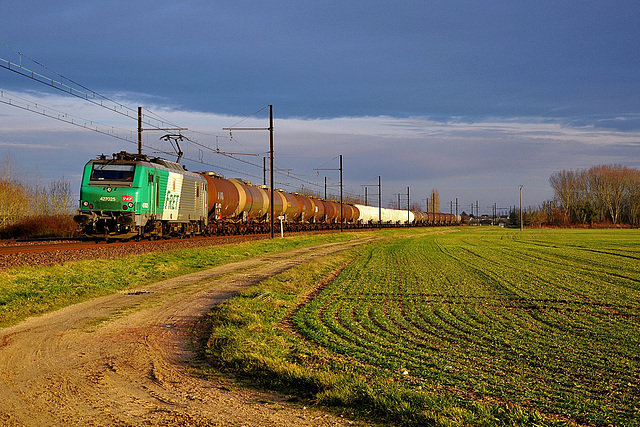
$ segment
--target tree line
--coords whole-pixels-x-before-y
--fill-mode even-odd
[[[640,220],[640,170],[619,165],[599,165],[588,169],[564,170],[552,174],[549,179],[550,184],[554,192],[554,199],[545,202],[536,209],[529,208],[525,211],[524,220],[526,224],[534,226],[549,225],[564,226],[576,224],[624,224],[638,227]]]

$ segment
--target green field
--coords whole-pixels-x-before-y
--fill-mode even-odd
[[[576,423],[592,425],[640,425],[640,232],[636,230],[526,230],[522,232],[498,229],[459,228],[418,230],[391,234],[388,240],[273,278],[221,307],[212,313],[212,338],[209,343],[209,356],[222,366],[248,374],[272,386],[301,392],[317,401],[398,424],[465,425],[539,425]],[[340,273],[320,288],[313,288],[330,270]]]
[[[316,402],[343,412],[393,425],[554,425],[571,424],[640,426],[640,230],[511,230],[465,227],[391,230],[306,236],[129,257],[116,260],[85,260],[52,267],[22,267],[0,271],[0,327],[83,300],[234,261],[290,250],[304,246],[379,235],[380,241],[310,262],[263,281],[213,310],[204,321],[201,356],[192,366],[193,373],[207,377],[222,369],[283,392],[306,404]]]

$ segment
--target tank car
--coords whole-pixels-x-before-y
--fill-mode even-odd
[[[201,174],[208,184],[209,224],[209,233],[214,234],[242,234],[250,232],[268,231],[268,225],[267,221],[270,210],[270,192],[266,187],[253,185],[249,182],[238,179],[227,179],[213,172],[205,172]],[[281,197],[276,198],[274,193],[274,212],[276,216],[283,214],[284,208],[284,202]]]
[[[80,226],[85,235],[98,238],[111,239],[125,239],[147,237],[164,237],[172,235],[182,237],[203,233],[206,229],[208,218],[207,183],[200,174],[188,172],[178,164],[163,159],[131,154],[124,151],[113,155],[110,160],[104,155],[90,161],[85,166],[80,191],[80,207],[74,219]]]
[[[378,207],[374,207],[363,205],[356,204],[355,206],[358,210],[359,214],[358,218],[358,222],[364,226],[376,224],[379,222],[380,216],[380,210]]]

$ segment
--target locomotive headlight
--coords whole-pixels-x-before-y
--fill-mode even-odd
[[[129,202],[128,205],[129,208],[133,208],[134,205],[133,202]]]
[[[82,203],[84,207],[88,207],[89,206],[89,202],[87,201],[83,201],[83,203]]]
[[[107,187],[106,191],[109,193],[112,192],[112,188],[111,187]]]

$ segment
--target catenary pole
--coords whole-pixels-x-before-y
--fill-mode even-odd
[[[382,229],[382,220],[381,213],[382,207],[381,199],[382,201],[381,184],[381,176],[379,176],[378,183],[379,189],[378,193],[379,197],[379,229]]]
[[[269,114],[270,122],[269,120],[270,143],[270,197],[270,236],[273,240],[274,236],[274,136],[273,113],[273,107],[270,103],[269,108]]]
[[[339,157],[339,165],[340,189],[340,231],[343,232],[343,158],[342,153]],[[318,168],[313,170],[319,171],[322,170],[324,171],[331,170],[335,171],[337,169]],[[325,200],[326,198],[326,176],[325,178]]]
[[[341,153],[340,158],[340,168],[339,166],[340,172],[340,231],[343,232],[343,220],[344,222],[343,215],[343,157]]]
[[[270,166],[270,234],[270,238],[274,239],[274,135],[273,112],[273,105],[269,104],[269,128],[223,128],[223,130],[268,130],[270,134],[270,146],[269,150]]]
[[[410,224],[410,198],[409,200],[410,194],[410,189],[411,188],[407,187],[407,225],[409,228]]]
[[[140,156],[141,158],[142,152],[142,131],[143,133],[142,126],[142,107],[138,107],[138,156]]]

